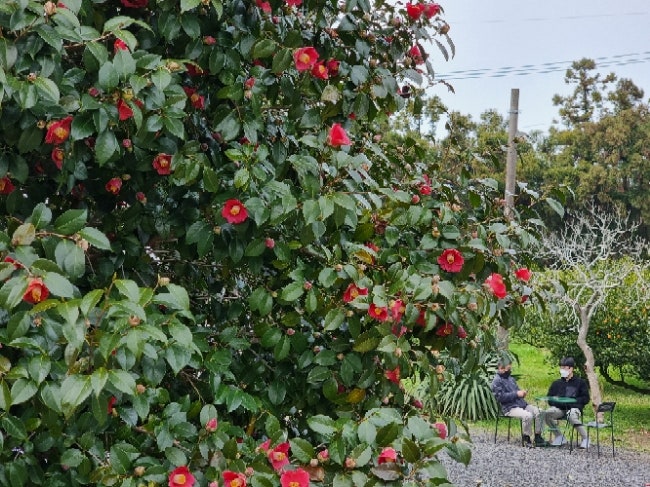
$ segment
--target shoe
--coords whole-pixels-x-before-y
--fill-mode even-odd
[[[545,447],[549,446],[549,444],[541,435],[537,434],[536,433],[534,442],[535,446],[540,447]]]
[[[557,435],[551,443],[552,446],[561,446],[567,444],[568,442],[564,436],[565,435]]]
[[[523,445],[526,447],[533,447],[530,436],[526,435],[523,435],[522,439],[523,441]]]
[[[590,444],[589,440],[587,439],[583,439],[578,448],[585,449],[589,448]]]

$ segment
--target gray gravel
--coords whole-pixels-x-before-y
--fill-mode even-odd
[[[617,444],[616,456],[612,458],[611,443],[601,443],[601,456],[598,457],[595,445],[587,450],[574,449],[571,453],[568,447],[524,448],[513,437],[508,443],[505,434],[498,437],[496,445],[493,441],[493,433],[485,432],[472,432],[472,459],[470,465],[466,467],[442,455],[441,460],[447,469],[449,479],[456,487],[650,487],[650,454],[636,453],[619,449]]]

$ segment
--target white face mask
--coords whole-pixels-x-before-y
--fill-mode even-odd
[[[563,378],[565,378],[569,376],[570,371],[566,369],[560,369],[560,376]]]

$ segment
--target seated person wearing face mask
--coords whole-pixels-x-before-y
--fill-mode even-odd
[[[546,420],[548,424],[556,433],[555,438],[550,445],[559,446],[566,443],[567,441],[563,434],[559,432],[557,425],[557,419],[566,418],[573,426],[580,435],[581,439],[580,448],[588,448],[588,442],[586,428],[581,424],[581,412],[586,404],[590,401],[589,387],[586,381],[579,377],[574,376],[575,359],[571,357],[565,357],[560,360],[560,378],[554,381],[551,385],[548,391],[548,396],[566,398],[573,398],[576,402],[570,403],[548,400],[550,408],[546,410]]]
[[[533,419],[535,426],[535,446],[546,446],[549,444],[541,437],[541,432],[543,424],[543,414],[536,406],[526,403],[525,398],[528,392],[519,388],[516,381],[511,375],[512,364],[508,358],[499,359],[497,366],[497,373],[494,378],[491,387],[496,399],[500,403],[502,411],[505,416],[521,419],[522,423],[523,440],[524,446],[532,447],[531,438]]]

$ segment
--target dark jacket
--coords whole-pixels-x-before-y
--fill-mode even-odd
[[[497,373],[494,378],[491,387],[493,393],[501,406],[503,414],[504,414],[516,407],[526,408],[528,404],[524,399],[517,396],[517,392],[520,390],[514,378],[511,376],[504,378]]]
[[[586,381],[579,377],[574,376],[567,380],[568,379],[561,378],[554,381],[551,385],[548,391],[548,396],[570,397],[576,399],[576,404],[559,403],[549,400],[548,402],[550,406],[554,406],[562,410],[567,410],[576,407],[582,410],[586,404],[590,403],[590,393],[588,385]]]

